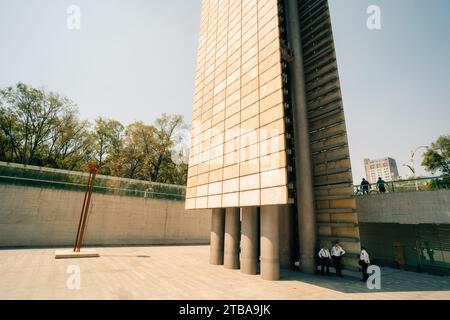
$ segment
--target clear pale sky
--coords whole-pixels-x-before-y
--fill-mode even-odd
[[[19,81],[63,94],[77,103],[82,118],[92,119],[102,117],[120,120],[126,124],[139,120],[150,123],[163,112],[183,114],[190,123],[201,4],[201,0],[171,0],[167,1],[143,0],[0,0],[0,87],[13,85]],[[450,133],[450,0],[330,0],[330,4],[349,135],[354,177],[358,183],[364,175],[363,158],[379,158],[389,156],[397,160],[401,175],[408,176],[408,171],[400,166],[409,161],[411,150],[422,145],[428,145],[441,135]],[[382,30],[371,31],[366,27],[367,7],[374,4],[381,7]],[[70,30],[66,27],[67,9],[72,4],[81,8],[81,30]],[[422,151],[415,162],[418,168]]]

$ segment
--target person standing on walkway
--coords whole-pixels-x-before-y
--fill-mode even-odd
[[[386,193],[386,182],[380,177],[377,182],[377,186],[378,190],[382,193]]]
[[[339,241],[336,241],[335,244],[332,249],[331,252],[332,259],[336,270],[336,275],[339,277],[343,277],[342,272],[342,257],[346,254],[345,250],[341,247]]]
[[[362,189],[363,195],[367,194],[368,196],[369,192],[370,184],[365,178],[363,178],[361,183],[361,187]]]
[[[365,247],[363,247],[361,248],[360,259],[359,264],[360,264],[362,272],[362,277],[361,281],[367,282],[369,276],[367,272],[368,268],[370,264],[370,258],[368,253]]]
[[[329,269],[330,265],[331,257],[330,251],[326,248],[322,248],[319,253],[319,256],[321,268],[321,275],[323,276],[325,275],[324,270],[326,267],[326,272],[327,276],[330,276],[330,272]]]

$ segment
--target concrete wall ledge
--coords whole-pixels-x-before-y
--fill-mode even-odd
[[[381,195],[357,196],[357,210],[359,217],[359,222],[364,223],[389,223],[412,224],[450,224],[450,190],[439,190],[435,191],[428,191],[396,193],[392,193]]]
[[[94,194],[84,243],[89,246],[127,246],[197,244],[209,244],[210,230],[211,210],[188,211],[184,209],[185,203],[181,201],[161,200],[98,194]],[[84,196],[84,192],[79,192],[38,188],[23,186],[0,185],[0,247],[57,247],[72,246],[75,239]]]

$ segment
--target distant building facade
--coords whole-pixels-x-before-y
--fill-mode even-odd
[[[399,174],[397,164],[395,159],[387,157],[388,158],[379,159],[375,160],[365,159],[364,162],[366,174],[368,181],[372,184],[376,183],[380,176],[384,181],[394,181],[399,179]]]

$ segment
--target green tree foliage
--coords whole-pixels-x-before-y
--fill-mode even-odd
[[[429,171],[433,173],[440,172],[446,175],[450,175],[450,135],[441,136],[435,143],[434,142],[424,155],[424,159],[422,165]]]
[[[182,130],[185,129],[182,116],[176,115],[170,115],[164,114],[159,118],[155,120],[156,147],[153,151],[153,155],[149,174],[152,181],[173,183],[180,177],[176,177],[177,173],[177,168],[179,164],[183,164],[183,160],[175,162],[176,155],[174,153],[174,149],[176,149],[183,140]],[[180,159],[180,150],[178,154],[178,159]]]
[[[164,114],[155,121],[155,125],[146,125],[140,121],[132,124],[127,127],[119,156],[114,159],[112,166],[112,174],[132,179],[140,179],[163,183],[180,184],[185,184],[187,179],[187,166],[186,161],[182,156],[182,151],[177,151],[177,147],[183,142],[183,138],[182,131],[185,127],[182,116],[177,115],[168,115]]]
[[[80,152],[73,140],[74,135],[61,137],[70,130],[76,130],[78,134],[85,128],[74,128],[74,124],[79,122],[73,103],[69,100],[53,93],[47,93],[20,83],[15,86],[0,90],[0,129],[2,133],[2,152],[0,156],[2,160],[25,164],[44,165],[50,165],[49,161],[58,161],[53,157],[53,153],[59,146],[66,157]]]
[[[114,158],[119,156],[121,149],[124,126],[119,122],[115,120],[108,120],[100,118],[95,121],[95,127],[92,134],[93,142],[94,156],[101,169],[103,174],[108,174],[111,172],[110,167],[110,163]]]
[[[122,149],[118,156],[114,158],[112,165],[112,175],[133,179],[151,180],[149,178],[145,173],[151,158],[152,147],[157,143],[154,140],[154,127],[146,125],[142,122],[137,122],[130,125],[126,128],[124,137],[122,141]]]
[[[138,121],[125,128],[119,121],[100,118],[93,122],[79,120],[77,108],[73,102],[56,94],[19,83],[15,86],[0,90],[0,161],[4,161],[72,170],[85,171],[88,163],[94,161],[100,165],[102,174],[165,183],[185,185],[187,178],[187,160],[185,154],[185,125],[182,116],[164,114],[151,126]]]
[[[88,130],[90,126],[89,121],[80,121],[75,112],[73,112],[63,116],[58,120],[57,125],[53,128],[49,142],[45,148],[47,157],[42,159],[43,165],[70,170],[80,170],[84,171],[87,163],[90,161],[93,156],[93,150],[92,146],[93,140],[89,131]]]

